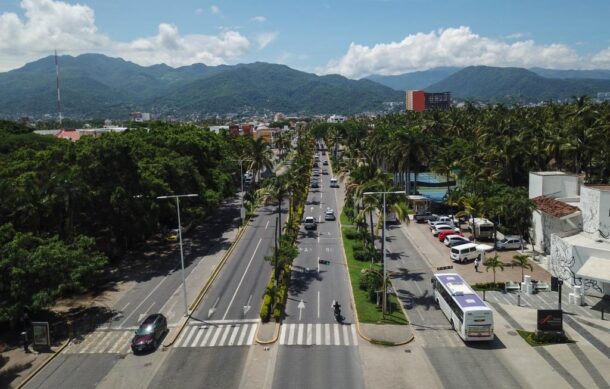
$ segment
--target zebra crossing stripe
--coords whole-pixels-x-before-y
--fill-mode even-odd
[[[224,331],[220,341],[219,341],[218,345],[220,346],[224,345],[226,339],[231,329],[231,326],[224,326]]]
[[[339,329],[337,325],[335,324],[333,325],[334,333],[334,345],[336,346],[340,345],[339,333]]]
[[[181,333],[181,334],[178,339],[176,343],[176,346],[179,347],[183,345],[183,341],[184,341],[190,329],[188,326],[187,329]]]
[[[322,325],[318,323],[317,325],[316,323],[316,340],[315,344],[318,345],[322,345],[321,338]]]
[[[111,348],[111,343],[112,339],[116,338],[116,333],[108,332],[106,337],[104,337],[102,341],[100,343],[100,352],[105,352]]]
[[[223,329],[221,325],[214,330],[214,334],[211,341],[209,345],[211,347],[215,346],[217,341],[221,334]]]
[[[288,340],[288,344],[293,344],[294,334],[296,327],[294,324],[289,324],[290,332]]]
[[[237,343],[238,346],[243,345],[243,341],[244,341],[250,325],[249,324],[245,324],[242,331]]]
[[[198,346],[204,346],[207,342],[213,332],[213,330],[209,327],[204,327],[205,336],[204,337],[200,345]]]
[[[302,344],[303,337],[303,333],[304,327],[302,325],[298,325],[298,337],[297,344]]]
[[[93,346],[95,346],[96,342],[97,339],[102,337],[104,334],[100,332],[96,333],[90,334],[85,338],[86,344],[80,349],[79,353],[87,353],[89,349]]]
[[[343,326],[343,336],[345,345],[349,346],[350,344],[349,336],[348,331],[348,330],[347,326]]]
[[[325,345],[331,345],[331,337],[330,324],[325,324]]]
[[[249,345],[253,344],[254,339],[256,332],[257,325],[252,325],[251,330],[250,328],[250,333],[248,337],[247,344]]]
[[[241,328],[238,324],[234,328],[228,343],[229,346],[233,346],[238,333]]]
[[[312,345],[313,335],[313,324],[307,324],[306,345]]]
[[[188,334],[185,340],[184,341],[183,346],[188,346],[190,340],[197,331],[197,327],[191,326],[188,332]]]
[[[197,334],[195,338],[191,344],[190,343],[189,347],[195,347],[197,344],[199,340],[204,333],[204,328],[200,327],[197,327]]]
[[[112,353],[116,353],[124,346],[124,342],[127,342],[129,338],[130,334],[127,332],[128,333],[123,333],[116,342],[114,346],[110,348],[109,352]]]
[[[286,334],[289,331],[285,328],[282,328],[281,334],[280,337],[280,345],[281,345],[285,344]]]
[[[356,327],[352,325],[351,328],[352,335],[354,347],[358,345],[358,338],[356,332]]]

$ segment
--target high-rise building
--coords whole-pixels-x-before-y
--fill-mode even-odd
[[[406,110],[409,111],[420,112],[431,109],[448,109],[451,105],[451,96],[450,92],[432,93],[428,93],[424,91],[417,91],[411,90],[406,92]]]

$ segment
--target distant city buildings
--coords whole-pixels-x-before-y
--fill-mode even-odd
[[[598,92],[597,95],[597,102],[601,103],[603,102],[610,101],[610,92]]]
[[[150,113],[136,112],[132,112],[130,115],[130,120],[136,122],[145,122],[150,121],[151,117]]]
[[[406,92],[406,110],[408,111],[421,112],[432,109],[448,109],[451,105],[451,92],[430,93],[424,91],[410,90]]]
[[[328,118],[327,122],[330,123],[342,123],[346,121],[348,119],[344,116],[338,115],[332,115]]]

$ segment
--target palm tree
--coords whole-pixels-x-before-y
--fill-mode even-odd
[[[483,264],[486,266],[486,271],[489,271],[489,269],[492,269],[493,273],[493,280],[494,286],[495,288],[496,282],[496,272],[498,268],[502,271],[504,270],[504,264],[499,260],[499,256],[497,254],[490,258]]]
[[[521,268],[522,276],[522,283],[524,279],[524,269],[528,269],[533,272],[533,266],[528,262],[529,257],[527,255],[521,254],[519,255],[515,255],[513,256],[512,265],[516,266]]]
[[[259,138],[252,142],[252,146],[250,151],[250,155],[248,156],[252,161],[250,165],[250,169],[254,171],[257,178],[260,178],[260,173],[263,169],[272,170],[273,166],[272,159],[273,155],[268,143],[262,138]]]

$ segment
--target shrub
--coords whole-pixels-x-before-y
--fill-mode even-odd
[[[352,247],[354,251],[360,251],[365,249],[365,246],[363,242],[359,241],[355,241],[354,243],[353,241]]]
[[[353,255],[355,260],[360,261],[366,261],[370,260],[370,256],[368,252],[365,250],[354,250]]]
[[[355,240],[359,238],[360,236],[360,232],[359,232],[354,228],[350,228],[352,227],[348,228],[344,228],[344,232],[347,239]]]

